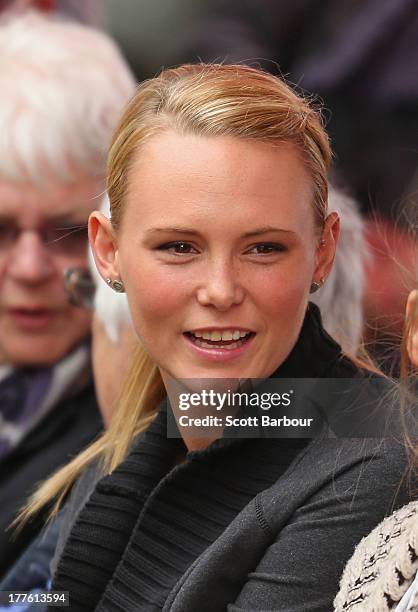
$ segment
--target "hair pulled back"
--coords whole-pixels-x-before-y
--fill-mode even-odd
[[[316,222],[321,226],[327,215],[328,182],[327,175],[331,159],[331,150],[320,114],[305,100],[299,96],[280,78],[257,69],[242,65],[201,64],[195,65],[188,64],[165,70],[156,77],[142,83],[127,107],[115,132],[108,159],[108,192],[110,200],[112,224],[117,231],[122,218],[129,172],[144,143],[155,134],[171,129],[180,133],[207,137],[226,136],[275,143],[291,143],[297,148],[313,181],[314,191],[313,204]]]

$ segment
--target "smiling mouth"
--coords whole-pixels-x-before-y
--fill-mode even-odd
[[[244,346],[251,338],[255,336],[255,332],[240,330],[223,330],[219,331],[185,332],[185,336],[197,346],[202,348],[211,349],[218,349],[233,350]]]

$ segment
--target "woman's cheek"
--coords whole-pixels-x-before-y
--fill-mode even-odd
[[[310,281],[311,275],[310,269],[306,266],[305,268],[297,265],[291,266],[289,265],[285,266],[279,264],[263,273],[253,274],[251,279],[248,284],[252,292],[256,296],[263,296],[263,299],[273,304],[275,309],[281,309],[287,304],[294,304],[301,300],[306,292],[306,288]]]
[[[190,282],[188,282],[185,274],[179,276],[155,267],[151,269],[143,269],[134,276],[130,275],[125,285],[132,314],[134,320],[141,321],[142,325],[152,325],[156,322],[160,327],[175,315],[191,294]]]

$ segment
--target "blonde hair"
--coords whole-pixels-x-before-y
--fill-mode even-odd
[[[210,137],[225,136],[268,142],[293,143],[302,154],[313,181],[314,189],[313,205],[317,222],[321,226],[326,217],[328,190],[327,174],[331,159],[330,145],[319,113],[280,79],[262,71],[243,65],[185,65],[164,71],[157,77],[141,84],[122,117],[112,143],[108,159],[108,192],[111,204],[112,222],[116,230],[120,224],[123,211],[123,204],[129,172],[140,146],[157,133],[173,128],[180,133]]]
[[[226,136],[275,143],[292,143],[300,153],[313,182],[313,208],[317,225],[320,229],[327,215],[328,182],[327,175],[331,159],[331,152],[320,114],[306,101],[295,93],[283,80],[262,71],[242,65],[211,65],[199,64],[164,70],[160,75],[141,84],[125,111],[114,135],[108,159],[108,192],[110,203],[112,224],[116,233],[120,226],[130,170],[143,144],[155,134],[171,129],[179,132],[209,137]],[[21,516],[25,519],[52,500],[56,500],[53,511],[57,509],[74,482],[92,460],[101,460],[103,473],[112,471],[125,457],[133,440],[155,417],[159,403],[164,395],[164,387],[156,365],[151,360],[142,347],[138,346],[131,370],[122,392],[118,407],[106,432],[95,442],[71,462],[46,481],[35,493]]]

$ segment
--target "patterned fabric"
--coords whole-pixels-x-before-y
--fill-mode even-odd
[[[334,612],[362,612],[413,611],[418,611],[418,599],[416,590],[411,602],[405,607],[403,603],[396,607],[407,592],[415,577],[418,567],[418,502],[414,501],[403,507],[388,517],[360,542],[345,569],[340,584],[340,590],[334,602]]]
[[[31,431],[57,402],[68,394],[76,393],[86,382],[82,374],[87,367],[89,356],[89,348],[84,345],[77,348],[69,355],[53,366],[33,369],[25,368],[12,370],[0,382],[0,461],[10,454]]]
[[[418,574],[416,573],[414,581],[411,585],[406,593],[402,598],[401,602],[396,608],[396,612],[417,612],[418,608]]]
[[[20,369],[14,371],[0,383],[0,460],[12,451],[32,428],[34,421],[38,420],[37,415],[43,399],[51,383],[52,377],[52,367],[35,370]]]

